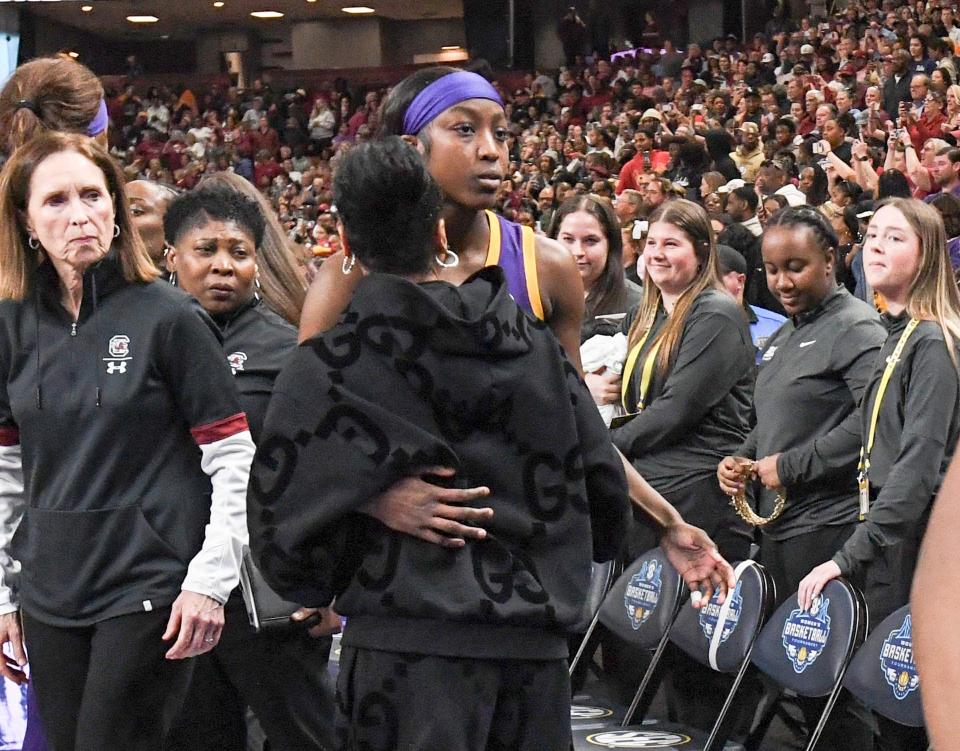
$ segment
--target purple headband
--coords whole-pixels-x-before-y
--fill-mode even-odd
[[[101,99],[98,110],[96,115],[87,128],[87,135],[93,137],[98,135],[107,129],[109,122],[107,107],[104,99]]]
[[[405,112],[403,126],[404,135],[416,135],[443,111],[463,101],[476,98],[494,101],[502,106],[503,102],[498,92],[486,79],[475,73],[464,71],[459,71],[441,77],[422,90],[413,100]]]

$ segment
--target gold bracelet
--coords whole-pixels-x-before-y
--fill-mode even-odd
[[[759,516],[750,506],[746,498],[746,489],[742,492],[731,496],[730,504],[735,510],[739,517],[752,526],[762,527],[776,520],[781,514],[785,506],[786,500],[785,493],[778,493],[773,511],[770,516],[766,517]],[[755,462],[751,461],[739,462],[739,468],[744,481],[752,477],[755,471]]]

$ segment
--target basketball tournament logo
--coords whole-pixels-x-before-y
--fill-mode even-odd
[[[912,616],[908,613],[905,617],[901,627],[892,631],[884,642],[881,649],[880,662],[884,678],[891,688],[896,699],[902,701],[913,691],[919,688],[920,680],[913,658],[912,639]]]
[[[723,607],[718,601],[721,593],[719,587],[713,594],[708,603],[701,608],[699,616],[699,622],[703,633],[707,640],[712,640],[718,626],[718,621]],[[729,600],[729,607],[725,618],[722,624],[719,644],[724,644],[737,627],[742,610],[743,599],[741,593],[742,581],[738,581],[736,587]]]
[[[830,632],[830,618],[828,614],[829,600],[819,594],[814,600],[809,612],[798,608],[792,611],[783,628],[782,635],[782,643],[796,673],[800,674],[813,664],[822,652],[828,641]]]
[[[611,708],[571,704],[570,716],[573,721],[598,720],[608,718],[613,716],[613,711]]]
[[[122,374],[126,373],[127,364],[132,358],[130,355],[130,338],[125,335],[116,335],[111,337],[108,343],[108,357],[102,359],[106,364],[106,372],[109,374]]]
[[[662,588],[661,576],[663,564],[655,559],[643,561],[639,571],[632,576],[626,588],[624,596],[624,604],[633,629],[638,630],[648,619],[657,606]]]

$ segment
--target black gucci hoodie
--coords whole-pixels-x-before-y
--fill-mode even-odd
[[[371,274],[359,284],[351,305],[333,329],[300,345],[276,382],[251,476],[248,509],[252,548],[266,579],[285,597],[311,606],[326,605],[336,595],[338,612],[349,617],[343,644],[364,648],[478,658],[553,659],[567,657],[565,630],[579,620],[593,561],[614,557],[626,527],[628,504],[623,470],[588,391],[549,329],[520,311],[509,295],[500,268],[482,270],[458,288],[439,281],[418,285],[391,275]],[[369,500],[417,468],[439,465],[455,468],[458,487],[489,486],[491,495],[479,503],[494,508],[486,539],[453,551],[393,531],[358,511]]]

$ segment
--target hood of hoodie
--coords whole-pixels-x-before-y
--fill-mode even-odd
[[[531,346],[526,327],[545,325],[524,314],[508,292],[502,269],[493,266],[483,268],[458,286],[440,281],[417,284],[392,274],[371,273],[360,282],[344,320],[352,317],[371,339],[387,335],[388,330],[416,328],[415,333],[425,347],[441,354],[501,358],[517,357],[529,351]]]

